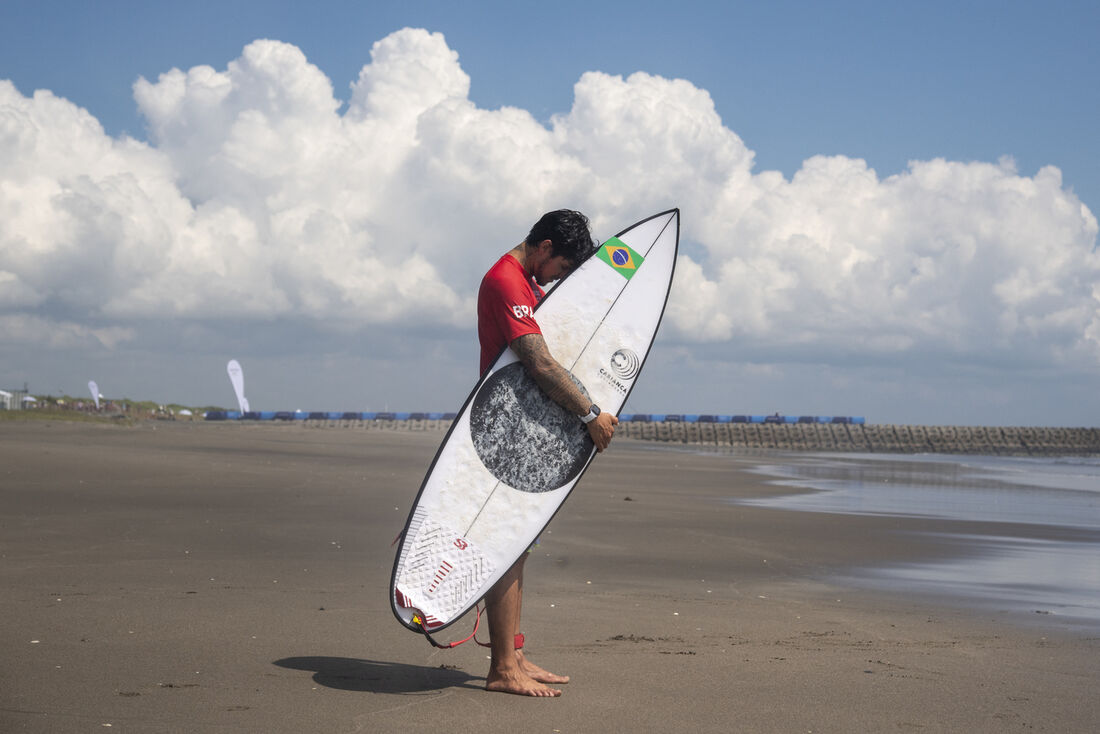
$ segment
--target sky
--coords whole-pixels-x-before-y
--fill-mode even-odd
[[[6,0],[0,6],[0,388],[82,396],[93,378],[105,397],[235,407],[225,363],[239,360],[253,410],[457,410],[477,379],[476,294],[481,274],[547,210],[568,207],[588,213],[601,240],[656,212],[681,208],[681,253],[661,332],[624,412],[864,416],[869,423],[1100,426],[1100,135],[1100,6],[1090,2],[680,2],[436,3],[199,1],[182,4]]]

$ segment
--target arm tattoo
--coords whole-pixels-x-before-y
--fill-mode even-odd
[[[591,402],[577,386],[569,372],[553,358],[541,334],[528,334],[511,341],[511,347],[539,387],[557,404],[577,415],[587,414]]]

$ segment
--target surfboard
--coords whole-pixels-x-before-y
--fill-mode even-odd
[[[582,421],[550,400],[534,382],[511,349],[505,348],[476,384],[450,428],[426,474],[401,535],[391,578],[390,605],[398,621],[413,631],[432,633],[446,628],[475,606],[544,530],[592,461],[596,450]],[[548,291],[534,312],[550,352],[598,406],[618,414],[636,384],[657,333],[671,286],[679,240],[679,209],[671,209],[638,222],[603,243],[593,255]]]

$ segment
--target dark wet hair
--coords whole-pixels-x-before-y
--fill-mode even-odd
[[[544,240],[550,240],[552,244],[551,256],[563,256],[577,267],[594,252],[598,245],[590,233],[588,217],[577,211],[563,209],[544,214],[531,229],[525,241],[529,246],[536,246]]]

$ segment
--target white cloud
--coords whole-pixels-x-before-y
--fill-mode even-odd
[[[134,96],[149,125],[150,143],[108,137],[89,113],[45,91],[26,98],[8,82],[0,82],[0,314],[0,332],[27,334],[95,322],[110,347],[135,339],[135,325],[171,321],[307,320],[317,328],[368,329],[374,324],[406,325],[410,330],[472,326],[477,281],[492,259],[519,240],[540,212],[565,205],[586,210],[602,238],[655,211],[681,206],[684,244],[665,328],[675,339],[733,346],[738,359],[874,360],[893,355],[1087,365],[1100,355],[1100,269],[1096,219],[1064,185],[1054,167],[1024,176],[1010,162],[913,161],[905,172],[882,178],[859,158],[811,157],[789,181],[776,172],[753,172],[754,152],[718,118],[709,94],[689,82],[636,73],[626,78],[589,71],[576,83],[574,107],[542,126],[525,109],[480,110],[469,98],[470,79],[441,35],[407,28],[376,43],[344,106],[329,79],[292,44],[256,40],[221,72],[205,65],[135,83]]]
[[[63,349],[113,349],[121,343],[135,339],[135,330],[127,327],[111,326],[98,328],[72,321],[41,318],[35,315],[21,314],[8,315],[0,313],[0,334],[4,335],[5,343],[10,347],[21,348],[27,345],[44,345],[50,348]]]
[[[1022,351],[1021,359],[1032,362],[1042,351],[1091,360],[1100,355],[1096,339],[1085,336],[1100,319],[1100,304],[1092,291],[1100,273],[1100,259],[1094,251],[1098,222],[1073,194],[1064,189],[1057,169],[1044,168],[1033,178],[1018,175],[1010,160],[998,164],[933,161],[911,163],[908,171],[882,180],[861,161],[842,157],[809,159],[790,181],[765,173],[727,188],[719,208],[725,215],[704,215],[698,232],[710,260],[710,268],[685,271],[676,288],[676,322],[688,331],[691,310],[719,310],[731,324],[720,336],[780,351],[815,343],[831,353],[983,354]],[[715,305],[712,286],[723,296]]]

